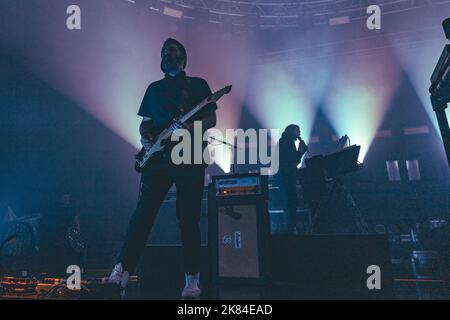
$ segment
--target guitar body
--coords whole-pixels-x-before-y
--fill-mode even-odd
[[[135,170],[140,173],[142,173],[145,168],[149,163],[151,159],[152,158],[157,154],[164,149],[164,144],[162,140],[158,137],[157,141],[153,144],[152,145],[150,149],[141,148],[141,149],[135,157],[136,161],[135,162]],[[160,136],[161,137],[162,133]]]
[[[142,148],[135,156],[135,170],[141,174],[149,163],[149,160],[153,158],[156,154],[164,149],[166,141],[169,140],[173,132],[171,125],[160,133],[154,143],[148,149]],[[212,94],[206,98],[186,114],[179,119],[176,123],[183,124],[201,110],[207,105],[213,102],[217,102],[223,95],[228,94],[231,90],[232,86],[230,85]]]
[[[144,168],[139,165],[139,161],[141,161],[145,153],[145,149],[144,148],[140,148],[142,149],[135,155],[135,161],[134,168],[138,173],[142,173],[142,172]]]

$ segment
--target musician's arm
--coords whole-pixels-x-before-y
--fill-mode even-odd
[[[139,128],[140,134],[143,138],[147,138],[150,139],[152,138],[152,134],[151,133],[153,128],[151,118],[145,117],[143,117],[142,121]]]
[[[147,88],[139,109],[138,115],[142,117],[141,123],[139,127],[139,131],[142,139],[150,140],[149,141],[153,139],[152,132],[153,134],[153,122],[151,118],[150,118],[152,106],[152,101],[154,101],[154,92],[152,84]]]
[[[295,159],[296,165],[300,164],[302,159],[303,155],[307,152],[308,148],[306,144],[302,139],[299,144],[298,148],[295,148],[295,144],[294,143],[295,153]]]
[[[304,141],[305,140],[300,139],[300,141],[297,152],[298,152],[300,159],[302,158],[304,154],[308,151],[308,147]]]
[[[152,122],[150,118],[144,116],[139,128],[140,133],[141,137],[141,143],[144,148],[145,149],[149,149],[154,139],[154,137],[152,133],[153,131],[153,127]]]

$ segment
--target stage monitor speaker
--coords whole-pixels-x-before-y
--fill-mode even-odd
[[[269,222],[267,203],[267,178],[256,174],[237,174],[239,175],[215,176],[210,186],[208,206],[209,216],[209,241],[211,248],[213,267],[212,274],[215,283],[242,284],[259,284],[264,282],[266,277],[265,255],[267,250],[267,242]]]
[[[307,236],[275,235],[270,238],[270,282],[273,287],[272,293],[278,292],[278,298],[285,299],[297,298],[316,299],[393,299],[393,288],[392,269],[389,251],[389,244],[386,236],[374,235],[315,235]]]

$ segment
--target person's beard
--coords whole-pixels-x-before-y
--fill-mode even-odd
[[[181,63],[179,58],[165,57],[161,60],[161,62],[160,67],[163,72],[163,73],[168,74],[176,72],[180,70],[180,65]]]

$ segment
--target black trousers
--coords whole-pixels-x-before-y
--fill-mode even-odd
[[[297,224],[296,217],[296,212],[298,204],[298,197],[296,187],[296,176],[294,171],[294,174],[286,173],[277,174],[277,178],[280,189],[282,195],[283,205],[284,208],[287,213],[288,221],[288,226],[289,232],[293,232]]]
[[[201,202],[203,194],[204,178],[204,166],[177,166],[168,164],[155,167],[152,171],[141,176],[140,191],[137,207],[129,223],[125,240],[118,261],[123,264],[124,269],[132,273],[136,268],[162,202],[172,185],[175,184],[176,188],[176,215],[179,221],[183,251],[184,268],[186,273],[190,274],[194,274],[199,271],[201,238],[199,224],[201,209]]]

